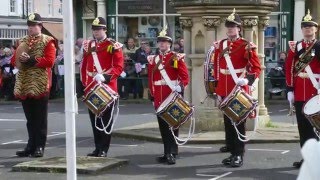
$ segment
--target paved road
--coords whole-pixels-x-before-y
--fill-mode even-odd
[[[129,165],[112,170],[103,175],[95,176],[89,176],[79,175],[79,179],[149,179],[212,179],[217,178],[234,180],[249,179],[283,180],[296,178],[298,171],[290,167],[292,162],[301,158],[299,150],[298,144],[251,144],[246,147],[245,165],[240,169],[227,168],[221,165],[221,160],[229,155],[219,153],[218,150],[221,145],[189,145],[180,148],[180,156],[175,166],[169,166],[155,163],[155,157],[162,153],[162,144],[126,139],[114,138],[109,153],[110,157],[129,159],[130,161]],[[24,147],[27,139],[26,135],[25,120],[22,108],[19,103],[11,103],[7,105],[0,104],[0,179],[7,179],[11,180],[22,179],[48,179],[46,180],[66,179],[64,174],[32,173],[16,173],[10,172],[12,166],[18,163],[30,160],[29,158],[16,158],[14,155],[17,150]],[[46,157],[65,156],[65,140],[64,103],[50,103],[49,116],[49,120],[48,143],[45,154]],[[128,104],[121,106],[119,119],[115,128],[120,128],[150,122],[155,120],[151,104]],[[86,109],[81,102],[79,109],[79,115],[77,115],[77,155],[85,155],[92,150],[93,139]],[[275,103],[269,107],[268,111],[272,112],[270,115],[280,122],[284,117],[287,112],[278,110],[286,109],[286,105],[279,103]]]

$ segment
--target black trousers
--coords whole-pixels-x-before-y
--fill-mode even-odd
[[[38,147],[45,147],[47,138],[48,112],[48,97],[42,97],[44,98],[36,99],[30,99],[22,100],[22,104],[23,108],[27,121],[26,126],[27,126],[28,134],[28,142],[27,146],[32,150]]]
[[[95,147],[95,148],[99,150],[103,150],[107,152],[109,150],[111,139],[111,134],[109,135],[107,134],[103,131],[98,130],[95,126],[95,114],[93,113],[89,110],[89,115],[93,132]],[[108,124],[112,111],[112,109],[108,107],[104,113],[102,117],[103,124],[106,126]],[[97,125],[100,129],[104,128],[102,125],[100,117],[98,120],[97,118]],[[107,131],[110,131],[111,127],[110,125],[108,129],[107,127]],[[110,120],[113,121],[113,119]],[[112,121],[111,123],[113,123]],[[112,108],[112,105],[111,106]]]
[[[174,137],[171,132],[169,128],[169,126],[161,117],[157,116],[158,120],[159,127],[162,139],[164,146],[164,154],[171,154],[178,155],[178,146],[175,141]],[[174,133],[177,137],[179,133],[179,130],[175,130]]]
[[[244,153],[244,151],[245,143],[239,140],[235,129],[230,119],[225,115],[224,116],[225,133],[226,145],[229,149],[230,147],[231,154],[236,156],[243,155]],[[245,135],[245,121],[237,126],[238,129],[241,134]]]
[[[302,147],[307,140],[313,138],[318,139],[318,138],[314,132],[313,127],[310,122],[306,118],[303,113],[303,106],[305,102],[301,101],[297,101],[296,103],[295,101],[296,116],[297,120],[298,128],[300,139],[300,146]]]

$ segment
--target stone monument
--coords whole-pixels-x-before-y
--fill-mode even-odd
[[[255,85],[256,89],[253,95],[259,102],[258,112],[261,125],[265,124],[269,119],[268,111],[264,103],[264,79],[265,75],[264,70],[264,32],[269,20],[268,14],[279,4],[279,0],[193,0],[169,0],[171,5],[175,7],[177,13],[181,14],[180,23],[183,29],[184,41],[184,48],[186,55],[186,61],[188,65],[191,81],[185,92],[185,98],[195,106],[196,110],[195,116],[197,120],[196,126],[197,130],[224,130],[222,114],[217,107],[217,102],[212,99],[207,99],[202,103],[206,95],[203,77],[203,66],[206,53],[214,41],[222,39],[226,37],[224,27],[224,22],[227,16],[236,8],[236,12],[240,15],[243,22],[243,35],[246,39],[255,43],[258,48],[257,50],[263,71],[261,73],[260,77],[256,80]],[[246,128],[252,129],[252,123],[248,123]]]

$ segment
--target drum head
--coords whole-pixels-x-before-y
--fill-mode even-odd
[[[177,94],[175,93],[171,93],[161,104],[158,108],[156,112],[157,113],[158,113],[165,109],[170,103],[171,102],[173,101]]]
[[[318,112],[320,112],[320,103],[319,99],[320,97],[319,97],[320,95],[317,95],[313,97],[305,103],[303,111],[306,115],[310,115],[314,114]]]

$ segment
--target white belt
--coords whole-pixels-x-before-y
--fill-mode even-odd
[[[306,79],[304,78],[309,78],[308,74],[305,72],[300,72],[298,75],[298,77],[302,78]],[[320,79],[320,74],[314,74],[315,78],[316,78]]]
[[[220,72],[225,75],[230,75],[230,73],[231,75],[230,70],[226,69],[220,69]],[[245,71],[245,68],[241,68],[243,69],[236,69],[234,70],[236,74],[237,73],[241,73]]]
[[[162,79],[163,80],[154,81],[154,85],[160,86],[163,85],[167,85],[166,81]],[[178,80],[171,80],[171,84],[176,85],[178,85]]]
[[[91,72],[87,71],[87,75],[91,77],[93,77],[98,73],[96,72]]]

